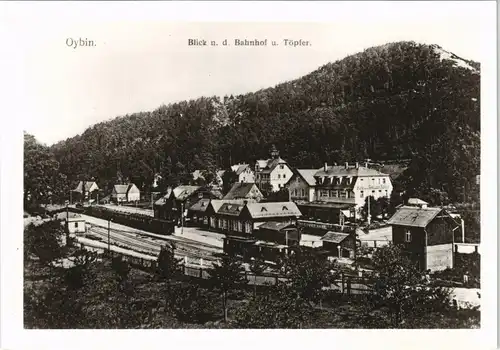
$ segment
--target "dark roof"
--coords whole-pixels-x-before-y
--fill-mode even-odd
[[[155,204],[153,205],[161,206],[165,205],[166,202],[168,198],[170,198],[171,195],[173,191],[172,188],[168,188],[166,193],[153,203]]]
[[[259,189],[257,187],[254,183],[235,183],[232,187],[230,191],[228,192],[224,198],[225,199],[231,199],[246,198],[247,196],[253,198],[258,197],[262,198],[263,196]],[[250,193],[253,192],[255,193]]]
[[[208,207],[210,203],[210,199],[201,199],[189,208],[190,211],[205,212]]]
[[[330,231],[328,231],[321,239],[321,240],[334,243],[340,243],[349,236],[349,234],[336,232]]]
[[[306,203],[301,203],[297,205],[300,207],[306,207],[321,208],[340,209],[340,210],[347,209],[351,208],[355,206],[355,204],[345,203],[322,202],[321,202],[310,202]]]
[[[438,208],[424,208],[408,206],[403,206],[388,220],[388,224],[393,225],[407,226],[416,227],[425,227],[444,209]]]
[[[259,229],[264,229],[276,231],[279,231],[286,228],[291,227],[295,227],[295,225],[290,223],[282,222],[269,221],[259,226]]]

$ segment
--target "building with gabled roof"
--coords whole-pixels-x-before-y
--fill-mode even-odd
[[[331,256],[338,257],[351,258],[351,259],[355,258],[356,248],[356,239],[355,234],[351,233],[337,232],[333,231],[329,231],[320,239],[323,243],[323,248],[331,254]]]
[[[313,176],[321,169],[295,169],[294,174],[290,180],[287,185],[290,195],[290,199],[295,202],[304,203],[311,202],[315,201],[315,194],[316,180]]]
[[[91,198],[93,193],[97,193],[99,191],[99,187],[95,181],[79,181],[75,189],[71,190],[76,196],[76,200],[80,199],[81,200],[86,200]]]
[[[201,199],[218,199],[222,197],[222,195],[218,189],[209,188],[200,186],[181,185],[174,188],[169,188],[166,193],[154,203],[154,214],[156,218],[167,220],[179,220],[183,217],[186,217],[188,213],[188,209]]]
[[[326,162],[324,167],[317,172],[314,176],[316,181],[315,192],[315,201],[325,203],[348,204],[354,207],[354,214],[359,213],[361,209],[364,205],[367,197],[371,196],[376,200],[380,198],[390,198],[393,188],[390,176],[365,166],[361,166],[357,162],[354,166],[347,163],[343,166],[328,166]],[[343,214],[347,215],[347,212]]]
[[[445,209],[422,206],[401,206],[389,220],[388,224],[392,226],[392,240],[394,244],[401,245],[412,261],[416,263],[421,270],[442,270],[453,267],[453,245],[455,235],[460,235],[456,231],[462,230],[462,225],[453,218]]]
[[[111,199],[116,203],[129,202],[136,202],[140,200],[140,191],[134,183],[130,183],[128,184],[115,184],[112,191],[111,195]]]
[[[272,191],[278,191],[286,185],[292,176],[293,173],[288,163],[279,156],[279,153],[274,144],[271,149],[271,158],[264,160],[257,160],[255,164],[255,181],[261,189],[263,184],[270,184]]]
[[[249,164],[237,164],[231,166],[231,170],[236,174],[238,178],[238,182],[243,183],[254,183],[255,181],[255,173],[254,171]]]
[[[243,199],[249,201],[254,201],[258,202],[263,199],[264,196],[255,183],[242,183],[238,182],[233,185],[229,192],[225,195],[223,199]]]

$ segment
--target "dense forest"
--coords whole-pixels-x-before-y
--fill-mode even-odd
[[[294,167],[302,168],[319,167],[325,162],[334,163],[362,161],[369,158],[380,162],[411,159],[408,169],[398,178],[408,190],[421,194],[433,192],[443,193],[452,201],[463,201],[464,190],[479,172],[480,136],[480,68],[478,63],[460,58],[436,45],[425,45],[412,42],[397,42],[375,47],[326,65],[303,77],[252,93],[236,96],[206,97],[164,105],[153,111],[135,113],[91,126],[83,134],[60,142],[49,148],[59,165],[59,169],[71,183],[81,179],[96,178],[101,188],[107,188],[117,181],[132,181],[145,191],[149,190],[156,173],[163,177],[161,187],[185,181],[191,171],[202,168],[212,171],[240,162],[252,162],[259,158],[267,158],[270,147],[274,143],[283,157]]]

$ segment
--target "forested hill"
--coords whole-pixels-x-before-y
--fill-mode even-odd
[[[258,158],[267,157],[271,145],[275,144],[283,157],[293,166],[307,168],[320,166],[325,162],[352,162],[369,158],[379,161],[403,158],[413,160],[403,179],[411,187],[426,191],[432,188],[447,192],[453,199],[462,194],[462,186],[479,173],[480,132],[480,68],[478,63],[460,58],[436,45],[423,45],[412,42],[397,42],[375,47],[326,65],[299,79],[245,95],[201,98],[167,105],[150,112],[135,113],[92,126],[81,135],[61,142],[51,147],[62,171],[70,181],[94,177],[103,186],[108,186],[120,177],[148,190],[155,173],[162,174],[166,184],[179,182],[187,172],[201,168],[214,169],[238,162],[251,162]]]

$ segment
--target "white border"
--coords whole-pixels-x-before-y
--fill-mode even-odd
[[[191,348],[255,348],[260,345],[276,347],[301,347],[384,348],[434,348],[475,349],[496,347],[496,270],[496,219],[496,134],[496,61],[495,2],[434,2],[432,7],[454,11],[482,11],[484,15],[481,39],[484,45],[481,63],[481,105],[482,128],[481,181],[483,249],[482,274],[483,287],[482,298],[482,313],[483,327],[479,330],[416,330],[412,331],[364,330],[260,331],[214,331],[192,330],[128,331],[30,331],[22,330],[22,226],[21,222],[22,204],[22,105],[29,102],[22,94],[22,87],[16,86],[16,77],[11,75],[8,68],[3,73],[1,96],[6,97],[7,107],[2,113],[1,154],[0,180],[1,184],[1,309],[1,346],[8,349],[81,348],[137,347],[144,348],[186,347]],[[394,20],[394,13],[401,11],[400,21],[405,16],[420,16],[430,18],[436,15],[418,2],[368,2],[335,3],[325,2],[271,2],[236,3],[232,2],[124,3],[41,3],[1,3],[0,8],[0,26],[4,15],[13,8],[24,11],[26,25],[36,26],[38,16],[52,13],[61,23],[90,18],[96,22],[115,20],[232,21],[321,21],[328,22],[351,15],[377,16],[378,21]],[[8,48],[15,48],[15,39],[4,36],[1,41],[1,57],[8,57]],[[1,27],[4,34],[8,34],[8,28]]]

